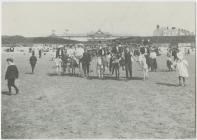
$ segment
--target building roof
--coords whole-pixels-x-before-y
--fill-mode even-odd
[[[96,32],[94,33],[90,33],[86,35],[89,37],[95,38],[93,37],[100,38],[106,38],[111,37],[111,34],[104,32],[103,33],[100,29]]]

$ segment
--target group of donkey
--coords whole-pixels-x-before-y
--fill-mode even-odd
[[[73,75],[77,74],[76,73],[76,68],[79,68],[79,72],[81,72],[78,74],[82,74],[82,69],[81,71],[82,65],[81,60],[82,60],[84,49],[80,48],[80,49],[71,50],[67,49],[67,51],[63,51],[62,55],[61,56],[62,61],[61,66],[64,74],[66,71],[66,70]]]
[[[116,54],[112,53],[109,53],[102,56],[96,56],[96,70],[99,78],[103,78],[107,68],[110,73],[112,76],[115,72],[115,77],[118,78],[119,78],[120,73],[119,70],[121,66],[122,70],[126,69],[125,68],[124,51],[121,52]],[[84,49],[82,48],[79,49],[71,50],[67,49],[67,50],[62,52],[61,57],[62,62],[61,63],[62,73],[65,73],[67,70],[69,74],[76,75],[76,69],[77,67],[79,72],[78,75],[83,75],[82,64],[81,60],[82,60]]]

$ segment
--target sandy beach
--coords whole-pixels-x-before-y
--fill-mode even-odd
[[[104,80],[98,79],[95,70],[95,64],[94,59],[91,64],[91,73],[89,79],[67,75],[59,76],[55,74],[54,61],[50,61],[50,55],[43,55],[41,59],[38,59],[38,64],[36,65],[35,74],[31,74],[31,68],[29,62],[30,54],[16,53],[8,53],[2,52],[2,80],[1,84],[2,90],[2,118],[1,129],[2,138],[16,139],[19,138],[105,138],[195,138],[195,55],[191,55],[185,57],[189,64],[189,77],[186,81],[186,87],[179,87],[176,72],[167,72],[166,61],[166,56],[157,56],[158,68],[157,72],[149,72],[150,77],[147,81],[143,81],[142,71],[137,63],[133,63],[133,80],[125,80],[125,71],[121,71],[121,78],[117,80],[107,75]],[[7,81],[4,80],[6,65],[7,67],[6,58],[10,56],[13,57],[19,70],[19,85],[20,93],[17,95],[6,95],[7,87]]]

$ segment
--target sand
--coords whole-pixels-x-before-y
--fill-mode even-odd
[[[142,81],[142,71],[137,63],[133,63],[133,74],[134,78],[131,80],[125,80],[125,71],[121,71],[121,79],[119,80],[108,78],[100,80],[96,77],[94,60],[91,66],[91,78],[89,79],[67,75],[61,76],[56,75],[54,67],[55,63],[51,61],[50,55],[46,55],[39,59],[34,75],[31,74],[31,69],[28,61],[30,54],[16,53],[3,53],[2,54],[2,114],[2,122],[1,126],[2,138],[7,138],[11,139],[15,138],[195,138],[195,55],[185,56],[189,63],[189,76],[186,87],[178,87],[178,80],[176,72],[166,72],[166,56],[160,56],[157,58],[158,66],[158,72],[150,72],[150,78],[146,81]],[[19,83],[20,93],[17,95],[6,95],[7,87],[7,81],[4,80],[5,73],[5,69],[7,65],[5,61],[8,56],[13,56],[20,72],[18,85]]]

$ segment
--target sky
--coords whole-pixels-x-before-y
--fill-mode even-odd
[[[66,29],[68,29],[67,34],[72,33],[76,33],[85,34],[89,32],[96,32],[99,28],[104,32],[108,32],[114,34],[125,34],[145,36],[151,36],[158,23],[161,26],[175,27],[179,28],[183,28],[190,31],[195,32],[195,2],[3,2],[2,7],[2,35],[20,35],[28,37],[45,36],[50,35],[53,29],[59,34],[64,33]]]

